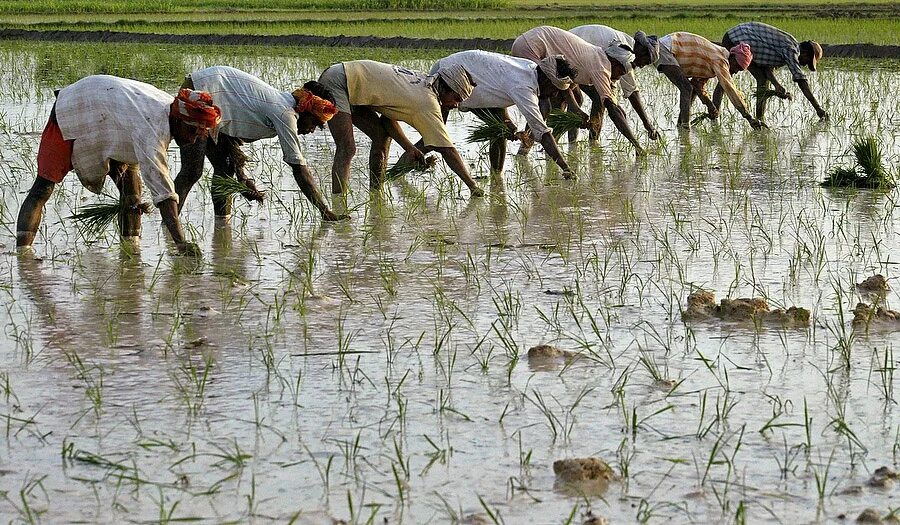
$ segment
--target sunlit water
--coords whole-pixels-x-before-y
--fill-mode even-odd
[[[580,178],[565,182],[538,145],[527,158],[508,156],[503,177],[479,179],[487,197],[473,200],[446,167],[389,184],[377,199],[366,192],[368,141],[360,135],[347,223],[322,224],[294,185],[275,140],[250,145],[252,172],[271,197],[263,207],[239,202],[230,224],[214,223],[206,176],[187,204],[183,219],[205,256],[198,261],[175,257],[155,215],[146,217],[138,253],[122,248],[112,227],[101,240],[82,238],[70,216],[77,205],[98,201],[70,175],[51,200],[32,257],[14,254],[14,219],[34,175],[34,156],[55,89],[89,72],[147,73],[161,87],[173,92],[184,73],[207,64],[231,63],[288,90],[326,65],[306,59],[316,50],[228,54],[147,49],[106,65],[59,53],[51,57],[15,44],[1,53],[3,255],[0,259],[4,336],[0,342],[0,514],[7,520],[115,522],[178,519],[257,521],[435,523],[453,522],[580,523],[588,510],[619,523],[639,520],[789,522],[831,521],[871,507],[886,515],[897,505],[899,489],[866,487],[872,470],[897,465],[900,446],[893,333],[852,331],[851,311],[860,298],[853,284],[880,272],[896,285],[899,223],[894,192],[826,191],[817,185],[830,167],[853,162],[847,151],[856,135],[875,134],[896,174],[900,73],[887,62],[831,65],[811,76],[814,91],[833,118],[823,125],[783,71],[778,73],[798,100],[770,102],[768,133],[754,133],[727,103],[721,123],[676,133],[676,89],[654,71],[640,70],[644,100],[665,135],[646,160],[635,160],[630,147],[607,120],[599,148],[582,141],[564,148]],[[713,321],[685,324],[680,317],[688,295],[701,287],[721,297],[764,296],[772,306],[803,306],[813,313],[809,330],[785,330]],[[554,483],[553,460],[598,455],[622,474],[605,493],[584,494]],[[305,154],[325,193],[329,192],[333,143],[325,130],[304,138]],[[464,140],[474,118],[454,113],[448,127],[476,174],[486,175],[486,154]],[[526,350],[544,342],[584,356],[569,365],[528,362]],[[624,107],[644,144],[647,138],[629,107]],[[428,70],[430,62],[409,58],[404,65]],[[750,94],[750,75],[739,75],[739,86]],[[886,305],[898,307],[897,291],[888,292]],[[169,165],[178,167],[173,143]]]

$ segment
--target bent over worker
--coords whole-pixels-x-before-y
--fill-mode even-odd
[[[527,122],[531,137],[541,143],[547,153],[559,166],[567,178],[572,175],[569,165],[560,152],[552,132],[548,127],[542,114],[540,105],[549,105],[549,99],[568,89],[576,72],[562,56],[550,56],[536,64],[529,60],[478,50],[470,50],[452,54],[437,61],[430,71],[435,74],[443,68],[455,64],[462,66],[470,74],[476,85],[470,97],[458,105],[461,111],[484,110],[495,119],[506,123],[512,137],[517,129],[506,109],[515,105]],[[502,171],[506,153],[506,140],[491,141],[489,148],[490,167],[493,172]],[[476,116],[483,119],[480,112],[475,112]],[[443,115],[446,123],[448,110]]]
[[[121,209],[119,220],[122,237],[135,237],[140,235],[141,179],[146,184],[169,232],[180,253],[199,254],[198,246],[187,242],[178,217],[179,198],[169,174],[167,159],[168,146],[173,137],[178,145],[191,144],[219,122],[221,113],[207,93],[183,89],[174,97],[146,83],[105,75],[96,75],[83,78],[60,91],[42,135],[38,155],[38,174],[21,207],[17,222],[17,246],[24,247],[32,244],[41,222],[44,206],[56,186],[73,168],[84,187],[95,193],[101,193],[107,175],[114,181],[120,193]]]
[[[623,32],[604,25],[594,24],[577,26],[569,31],[592,44],[605,49],[612,45],[624,44],[632,49],[636,55],[631,68],[638,68],[655,63],[659,57],[659,45],[657,36],[649,36],[640,30],[633,37]],[[616,82],[621,89],[624,98],[628,100],[642,122],[651,140],[659,139],[659,134],[654,124],[647,114],[640,95],[634,69],[621,76]],[[596,90],[591,86],[584,86],[583,91],[592,99],[592,105],[600,104]],[[598,136],[597,130],[591,128],[589,131],[591,140],[596,140]]]
[[[471,95],[474,85],[465,69],[457,65],[443,68],[435,75],[429,75],[400,66],[368,60],[355,60],[332,65],[320,75],[319,80],[334,96],[338,113],[329,122],[329,128],[336,144],[335,158],[332,169],[332,192],[339,195],[349,189],[351,162],[356,150],[352,127],[358,128],[372,140],[369,162],[370,177],[369,190],[379,190],[382,184],[391,141],[395,140],[418,165],[425,166],[425,154],[409,140],[399,126],[398,121],[406,122],[420,133],[426,150],[439,152],[444,160],[470,190],[472,196],[482,196],[483,192],[470,176],[464,161],[448,135],[442,116],[442,110],[455,108]]]
[[[332,221],[348,218],[333,213],[321,195],[302,154],[299,137],[324,126],[337,112],[332,94],[317,82],[311,81],[291,92],[282,92],[249,73],[227,66],[212,66],[192,73],[186,78],[183,87],[208,91],[222,111],[222,121],[206,138],[181,148],[182,167],[174,183],[180,198],[180,210],[189,191],[202,175],[205,155],[211,162],[215,177],[235,178],[250,189],[242,195],[249,200],[262,201],[264,194],[257,189],[254,180],[247,176],[244,167],[247,158],[240,149],[240,144],[277,136],[282,150],[284,162],[290,166],[294,178],[304,195],[318,210],[323,220]],[[215,215],[226,217],[231,214],[232,198],[212,194]]]
[[[747,109],[742,95],[733,83],[732,74],[746,70],[752,59],[751,47],[743,43],[727,49],[697,35],[686,32],[675,32],[660,38],[660,57],[656,68],[678,87],[680,93],[678,125],[685,128],[690,128],[690,106],[698,97],[707,108],[709,117],[714,120],[719,116],[719,109],[708,96],[705,87],[709,79],[716,78],[724,92],[741,115],[756,129],[763,127],[762,123],[751,115]]]
[[[722,46],[731,47],[741,43],[749,44],[753,52],[753,58],[749,65],[748,70],[757,81],[756,118],[763,119],[768,95],[767,83],[772,82],[775,93],[779,98],[791,100],[793,96],[777,81],[773,70],[782,66],[787,66],[791,73],[793,79],[815,110],[820,119],[827,120],[829,115],[819,104],[812,92],[806,75],[800,67],[805,66],[812,71],[816,71],[818,62],[823,56],[823,49],[817,42],[810,40],[799,43],[792,35],[773,26],[758,22],[746,22],[738,25],[728,30],[723,37]],[[722,94],[717,87],[713,99],[718,108]]]
[[[589,43],[571,32],[552,26],[539,26],[524,33],[515,40],[512,46],[512,55],[537,62],[551,55],[562,55],[578,71],[573,81],[580,86],[591,86],[596,91],[597,103],[592,107],[590,117],[583,112],[571,90],[566,93],[567,104],[576,109],[597,131],[601,126],[604,110],[608,110],[611,119],[621,134],[631,142],[638,154],[642,154],[643,150],[633,133],[622,110],[616,102],[610,84],[631,71],[634,55],[631,49],[617,44],[604,49]]]

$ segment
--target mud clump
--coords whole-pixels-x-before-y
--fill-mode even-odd
[[[867,482],[868,486],[880,489],[888,489],[892,488],[894,484],[900,477],[897,472],[889,467],[884,466],[875,470],[875,471]]]
[[[890,288],[885,277],[880,274],[876,274],[857,284],[857,288],[860,292],[872,294],[883,294],[890,290]]]
[[[599,458],[595,457],[588,457],[586,458],[578,458],[558,460],[553,463],[553,468],[558,480],[564,483],[574,483],[588,481],[597,481],[608,482],[616,479],[616,475],[612,469],[606,462]]]
[[[533,347],[529,349],[527,354],[529,365],[533,370],[542,371],[552,371],[562,364],[568,364],[579,358],[579,354],[573,352],[564,350],[551,345],[542,344]]]
[[[860,302],[853,311],[854,315],[852,322],[853,328],[862,328],[869,329],[873,328],[890,329],[900,329],[900,312],[888,309],[875,305],[870,305]]]
[[[729,322],[747,322],[795,328],[810,326],[810,315],[808,310],[794,306],[787,309],[771,309],[767,302],[761,298],[722,299],[717,305],[714,293],[706,291],[699,291],[689,295],[687,301],[687,307],[682,315],[684,321],[700,321],[714,318]]]
[[[583,517],[584,521],[583,520],[582,525],[609,525],[609,520],[604,517],[593,514],[589,509]]]
[[[861,512],[859,516],[855,520],[856,523],[867,524],[883,524],[884,522],[881,517],[878,511],[871,508],[867,508]]]

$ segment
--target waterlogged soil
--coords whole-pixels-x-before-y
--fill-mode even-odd
[[[83,238],[69,217],[79,205],[99,201],[69,176],[50,200],[33,255],[15,254],[13,231],[19,205],[34,176],[34,154],[60,78],[93,66],[67,45],[49,59],[24,46],[3,51],[0,81],[2,217],[0,379],[0,513],[5,521],[104,522],[176,520],[319,523],[346,522],[467,523],[654,522],[799,522],[853,520],[867,509],[881,520],[896,506],[900,418],[895,400],[896,332],[884,323],[854,326],[854,305],[874,300],[855,286],[879,273],[888,285],[877,298],[879,308],[900,309],[895,280],[900,227],[895,192],[825,190],[817,185],[833,165],[846,161],[853,138],[870,133],[881,138],[885,162],[898,166],[896,69],[873,60],[856,70],[828,67],[811,76],[813,89],[833,118],[821,124],[782,71],[795,102],[771,101],[768,132],[752,132],[728,105],[719,124],[705,122],[686,134],[675,131],[676,90],[653,71],[640,70],[643,97],[664,138],[641,160],[607,122],[598,146],[582,140],[564,148],[579,178],[568,182],[536,146],[529,157],[508,157],[503,175],[490,177],[480,146],[462,143],[474,118],[454,112],[449,129],[488,195],[474,200],[445,167],[390,183],[378,197],[365,191],[368,141],[360,135],[353,190],[345,202],[351,221],[323,225],[299,193],[273,140],[247,146],[255,179],[271,196],[263,206],[238,203],[230,222],[215,222],[205,180],[186,204],[183,220],[205,254],[199,259],[176,258],[155,214],[146,216],[138,245],[122,245],[112,228],[99,238]],[[313,56],[260,51],[255,55],[167,53],[131,51],[125,68],[145,67],[170,92],[191,69],[225,61],[288,90],[323,69]],[[773,310],[801,306],[811,313],[808,328],[709,320],[687,323],[681,314],[691,293],[706,290],[721,299],[760,298]],[[600,491],[574,490],[554,473],[554,462],[578,457],[607,466]],[[334,146],[326,131],[303,138],[308,163],[326,192]],[[529,348],[548,345],[554,366],[530,366]],[[431,65],[410,55],[402,64],[425,70]],[[737,84],[750,95],[750,79],[740,75]]]

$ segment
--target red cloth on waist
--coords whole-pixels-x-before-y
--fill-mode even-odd
[[[54,108],[42,133],[37,159],[38,171],[37,176],[58,184],[73,168],[71,160],[74,140],[65,140],[56,120]]]

